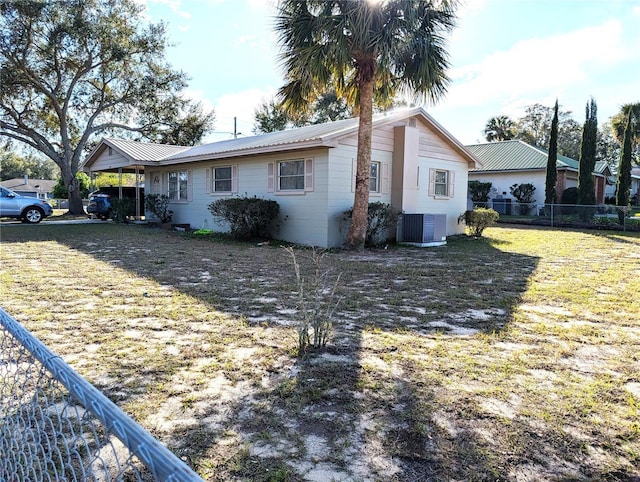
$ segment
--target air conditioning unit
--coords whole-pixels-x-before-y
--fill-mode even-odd
[[[446,244],[446,214],[402,214],[402,243],[421,246],[437,246]]]

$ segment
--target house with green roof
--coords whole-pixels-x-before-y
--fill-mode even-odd
[[[510,192],[510,187],[515,184],[532,183],[535,188],[535,203],[544,206],[545,196],[546,171],[548,155],[546,151],[530,145],[520,140],[512,140],[464,146],[480,161],[481,165],[471,168],[469,172],[469,181],[475,180],[492,183],[491,200],[500,200],[500,206],[504,201],[516,202]],[[564,189],[578,186],[579,161],[559,154],[556,160],[557,179],[556,186],[556,197],[560,201]],[[612,175],[606,162],[601,161],[596,163],[593,173],[596,202],[603,205],[605,199],[605,190],[608,178]]]

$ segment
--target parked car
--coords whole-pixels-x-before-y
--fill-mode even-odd
[[[46,202],[34,197],[24,196],[18,194],[6,188],[0,187],[0,217],[7,217],[19,219],[23,222],[28,223],[38,223],[44,218],[53,214],[53,209],[51,205]]]
[[[105,220],[109,219],[111,216],[111,204],[109,200],[111,196],[107,194],[98,193],[96,194],[92,193],[89,197],[89,202],[86,209],[89,217],[96,217]]]
[[[89,217],[96,217],[100,219],[106,220],[112,217],[112,204],[110,199],[119,197],[121,188],[123,197],[132,200],[130,216],[135,215],[135,204],[136,192],[134,187],[103,187],[93,192],[89,196],[89,202],[86,209]],[[139,199],[142,215],[144,212],[144,190],[140,188]]]

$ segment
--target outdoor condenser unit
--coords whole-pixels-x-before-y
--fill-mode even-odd
[[[436,245],[446,243],[446,214],[402,214],[402,242],[414,244]]]

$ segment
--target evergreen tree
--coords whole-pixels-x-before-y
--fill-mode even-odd
[[[630,201],[631,175],[632,161],[632,147],[633,127],[632,114],[631,110],[628,112],[626,125],[623,136],[623,144],[619,162],[616,189],[616,205],[624,207],[628,206]],[[621,223],[624,215],[621,212]]]
[[[588,205],[596,205],[593,171],[595,167],[596,159],[597,131],[598,133],[597,118],[597,108],[595,100],[592,97],[586,108],[586,118],[583,129],[582,139],[579,163],[578,195],[577,204]]]
[[[554,110],[554,115],[552,120],[549,141],[547,166],[546,169],[545,194],[545,204],[554,204],[556,201],[556,192],[555,188],[557,180],[557,149],[558,127],[558,102],[556,99]]]

